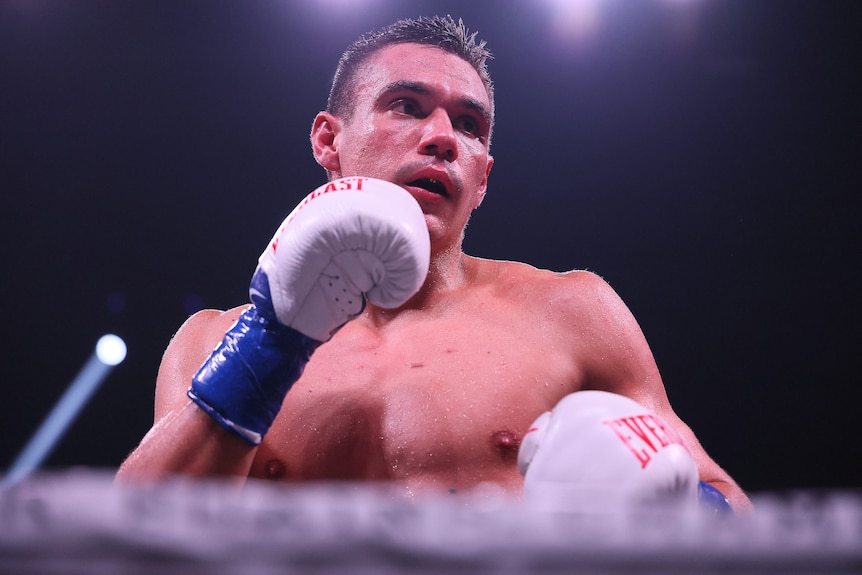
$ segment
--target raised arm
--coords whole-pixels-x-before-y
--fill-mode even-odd
[[[273,423],[291,386],[298,380],[316,347],[329,340],[335,331],[362,312],[366,300],[385,309],[400,306],[419,290],[427,274],[430,251],[427,227],[420,207],[404,188],[380,180],[358,177],[335,180],[310,193],[288,216],[261,255],[249,289],[252,305],[228,313],[202,312],[189,319],[168,347],[157,379],[155,425],[119,470],[118,479],[157,479],[172,473],[247,477],[257,448]]]
[[[155,480],[177,473],[202,476],[231,476],[244,479],[248,475],[257,447],[250,445],[224,429],[189,399],[187,392],[194,375],[245,308],[238,308],[224,313],[211,310],[199,312],[187,320],[171,341],[163,357],[156,382],[154,424],[142,441],[121,466],[117,475],[117,481]]]

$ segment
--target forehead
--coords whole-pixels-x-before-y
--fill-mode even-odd
[[[435,46],[411,43],[403,43],[384,47],[373,54],[361,65],[357,79],[357,97],[374,97],[394,83],[399,82],[413,82],[425,84],[447,94],[473,99],[486,107],[490,106],[489,98],[483,82],[472,65],[460,57]]]

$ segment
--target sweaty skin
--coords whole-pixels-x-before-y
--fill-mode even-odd
[[[401,44],[383,48],[363,64],[353,113],[346,120],[321,111],[312,128],[312,145],[317,161],[335,177],[361,175],[390,180],[408,189],[424,211],[432,243],[431,269],[422,290],[397,311],[370,306],[314,353],[302,378],[291,388],[275,421],[260,447],[250,447],[223,430],[185,397],[192,376],[243,309],[199,312],[183,324],[166,351],[157,379],[154,427],[119,470],[118,479],[155,479],[170,473],[248,477],[286,481],[320,479],[395,480],[412,491],[460,492],[490,482],[518,497],[524,484],[517,468],[517,447],[532,421],[569,393],[588,388],[625,394],[658,414],[680,434],[698,466],[701,478],[719,488],[739,510],[751,505],[743,492],[703,449],[691,431],[672,410],[649,346],[631,313],[607,283],[590,272],[555,273],[512,262],[486,260],[465,255],[460,246],[470,214],[483,201],[493,160],[489,154],[490,102],[482,82],[470,64],[433,46]],[[445,186],[445,193],[432,192],[415,183],[432,178]]]

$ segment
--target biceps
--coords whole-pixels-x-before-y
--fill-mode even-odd
[[[158,421],[168,414],[181,408],[189,401],[186,395],[193,376],[223,336],[218,319],[218,312],[202,312],[190,318],[178,331],[169,344],[163,356],[158,372],[155,391],[154,420]]]

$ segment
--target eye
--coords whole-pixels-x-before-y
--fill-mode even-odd
[[[472,116],[462,116],[455,121],[454,124],[455,128],[476,138],[480,139],[483,137],[482,132],[482,124]]]
[[[397,113],[409,116],[416,117],[421,116],[421,111],[417,103],[410,99],[398,99],[390,105],[390,110]]]

